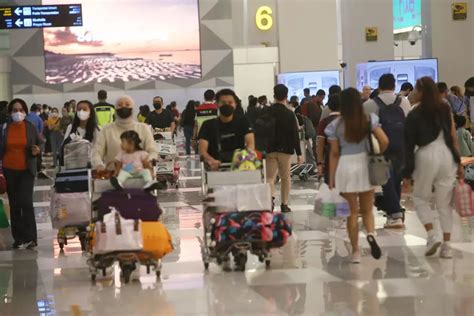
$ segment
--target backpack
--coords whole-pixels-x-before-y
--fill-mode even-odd
[[[257,150],[267,152],[269,151],[271,145],[275,143],[276,133],[276,120],[273,115],[270,107],[266,107],[261,109],[257,110],[255,124],[254,129],[256,140],[256,146]]]
[[[378,96],[373,99],[377,105],[379,110],[379,117],[381,126],[383,130],[386,134],[389,140],[389,145],[384,155],[398,154],[402,153],[404,149],[404,138],[405,116],[403,109],[400,106],[402,99],[398,95],[393,104],[386,105]]]

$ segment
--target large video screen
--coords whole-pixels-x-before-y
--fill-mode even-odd
[[[44,40],[46,81],[51,84],[70,83],[158,80],[201,78],[201,67],[198,0],[61,0],[61,4],[82,4],[83,14],[83,27],[74,27],[48,28],[43,30]],[[43,0],[43,4],[57,4],[58,0]]]
[[[394,26],[394,33],[399,33],[408,32],[412,30],[414,26],[422,24],[422,0],[393,0]]]
[[[397,85],[396,91],[398,91],[403,83],[408,82],[412,83],[414,85],[419,78],[427,76],[432,78],[433,80],[438,81],[438,59],[419,59],[415,60],[385,61],[364,63],[356,65],[357,87],[360,92],[365,85],[369,85],[374,89],[378,88],[378,82],[380,77],[384,74],[391,73],[395,76]]]
[[[289,97],[294,96],[298,96],[300,100],[304,97],[304,89],[309,87],[311,95],[316,95],[317,91],[321,89],[325,91],[327,96],[329,88],[333,85],[340,85],[340,78],[339,71],[335,70],[336,71],[324,71],[306,72],[284,73],[278,75],[278,84],[284,84],[288,87],[289,91]]]

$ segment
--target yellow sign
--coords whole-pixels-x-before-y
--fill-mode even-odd
[[[273,13],[272,9],[268,6],[262,6],[257,9],[256,16],[256,25],[258,29],[263,31],[267,31],[271,29],[273,25],[273,20],[272,13]]]
[[[452,8],[453,16],[453,20],[466,20],[467,18],[467,3],[465,2],[455,2],[457,3],[453,3]]]
[[[368,27],[365,29],[366,37],[366,41],[370,42],[377,41],[378,39],[378,28],[376,27]]]

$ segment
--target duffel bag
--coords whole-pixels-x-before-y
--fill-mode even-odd
[[[143,221],[157,221],[162,213],[162,211],[158,204],[156,197],[141,189],[127,189],[125,190],[104,192],[97,202],[97,204],[99,219],[103,217],[105,214],[109,213],[111,208],[115,208],[125,219],[140,219]]]
[[[285,244],[288,238],[292,234],[292,230],[284,214],[278,213],[273,213],[269,211],[260,211],[258,212],[237,212],[218,214],[216,216],[212,231],[212,237],[216,242],[219,248],[220,244],[225,245],[234,242],[244,241],[249,242],[264,242],[269,248],[274,247],[280,247]]]
[[[51,204],[51,217],[53,228],[59,229],[67,226],[84,225],[88,224],[91,219],[91,201],[88,192],[82,192],[78,193],[53,193]]]
[[[78,170],[68,170],[57,173],[55,181],[55,191],[58,193],[67,193],[88,192],[91,182],[91,173],[89,169],[80,169]]]
[[[95,235],[94,254],[100,254],[118,251],[141,251],[143,248],[143,239],[141,231],[140,220],[127,220],[120,216],[119,212],[113,209],[110,213],[105,215],[102,221],[97,223],[95,227]]]
[[[166,227],[160,222],[142,222],[141,224],[143,240],[143,249],[144,251],[152,253],[155,259],[160,259],[169,253],[173,251],[173,247],[171,237]]]

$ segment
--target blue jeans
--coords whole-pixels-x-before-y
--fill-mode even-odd
[[[386,185],[382,186],[383,192],[383,198],[382,209],[387,215],[393,219],[403,218],[403,213],[401,209],[400,201],[401,197],[401,186],[402,178],[401,173],[402,163],[402,159],[396,158],[391,158],[392,166],[390,173],[390,178]]]
[[[185,138],[185,143],[186,155],[191,155],[191,144],[194,131],[194,127],[192,126],[185,126],[183,127]]]

